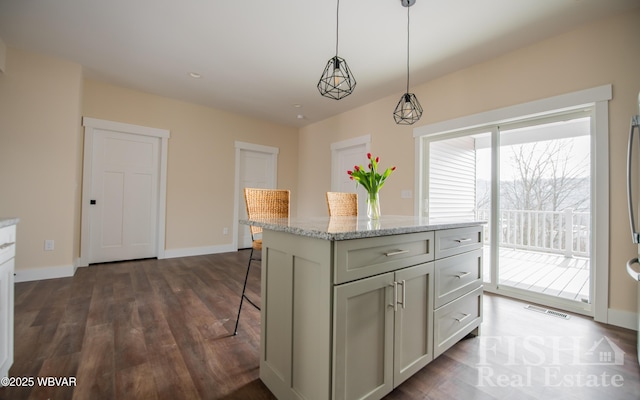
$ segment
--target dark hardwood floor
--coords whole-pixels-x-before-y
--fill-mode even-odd
[[[15,284],[15,360],[10,372],[11,377],[75,377],[76,386],[41,386],[0,388],[0,399],[274,399],[258,377],[258,361],[260,326],[259,312],[249,305],[243,308],[238,335],[232,336],[249,251],[163,260],[145,260],[97,265],[78,269],[75,277]],[[485,295],[482,335],[461,341],[388,395],[391,399],[640,399],[640,371],[636,354],[635,331],[604,325],[576,315],[567,320],[526,310],[523,303],[493,295]],[[256,262],[252,271],[248,294],[252,299],[259,299],[259,266]],[[604,359],[593,359],[603,353]]]

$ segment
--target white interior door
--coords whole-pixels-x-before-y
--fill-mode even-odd
[[[160,138],[103,130],[95,130],[93,139],[90,210],[91,214],[91,263],[157,257],[158,196],[160,147]]]
[[[246,219],[247,216],[244,195],[244,188],[263,188],[272,189],[276,188],[277,180],[277,159],[278,149],[273,147],[255,145],[237,142],[236,145],[236,170],[237,181],[236,188],[236,207],[238,211],[238,219]],[[237,238],[238,248],[247,248],[251,247],[251,236],[248,226],[244,225],[237,225]]]
[[[359,214],[366,213],[366,199],[367,193],[359,184],[356,189],[356,183],[351,179],[347,173],[348,170],[353,170],[355,165],[361,165],[366,168],[368,161],[366,155],[370,150],[370,135],[360,137],[332,144],[332,180],[331,191],[342,192],[356,192],[358,195],[358,206]]]

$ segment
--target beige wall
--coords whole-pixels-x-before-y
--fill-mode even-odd
[[[609,102],[610,122],[610,267],[610,308],[631,312],[635,311],[635,286],[624,270],[625,261],[636,254],[637,248],[631,244],[626,212],[625,163],[626,143],[630,118],[636,112],[638,92],[640,88],[640,10],[598,22],[457,72],[452,73],[412,89],[419,99],[425,111],[422,118],[415,127],[607,84],[613,84],[613,99]],[[304,128],[300,132],[300,171],[298,184],[300,214],[320,214],[323,210],[322,195],[330,186],[330,143],[366,134],[372,134],[372,152],[381,156],[385,166],[396,164],[398,169],[387,182],[381,194],[383,214],[413,214],[413,201],[399,198],[401,190],[414,188],[414,141],[411,127],[396,126],[391,114],[401,94],[400,89],[397,94]]]
[[[85,116],[170,130],[168,161],[166,250],[181,250],[231,245],[234,232],[223,236],[223,227],[233,228],[235,141],[240,141],[278,147],[278,187],[291,189],[294,213],[297,176],[297,129],[274,124],[201,106],[92,81],[83,81],[81,65],[15,49],[8,48],[6,73],[0,73],[0,202],[0,217],[19,217],[16,267],[18,280],[71,273],[79,255],[83,140],[81,117]],[[55,251],[44,251],[44,239],[55,239]]]
[[[80,98],[82,87],[82,71],[79,65],[65,61],[8,48],[5,73],[0,73],[0,187],[2,191],[0,198],[0,215],[7,217],[19,217],[16,269],[48,267],[72,267],[79,247],[79,223],[77,210],[81,178],[79,173],[80,161]],[[44,251],[44,239],[55,239],[55,251]]]
[[[279,148],[278,163],[278,187],[292,190],[292,201],[295,205],[297,158],[297,129],[274,124],[193,104],[93,81],[89,80],[84,82],[83,103],[83,116],[170,130],[171,136],[168,147],[167,210],[166,215],[166,250],[174,250],[232,244],[233,234],[223,235],[223,227],[233,228],[234,190],[235,140]]]

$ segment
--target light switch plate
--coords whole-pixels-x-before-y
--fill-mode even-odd
[[[47,251],[53,251],[54,249],[54,240],[45,240],[44,243],[44,250]]]

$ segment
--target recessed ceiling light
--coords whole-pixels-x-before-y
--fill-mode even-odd
[[[293,107],[297,108],[301,108],[303,106],[300,104],[293,104]]]
[[[305,118],[303,114],[298,114],[297,117],[297,119],[303,119]]]
[[[202,77],[201,74],[195,72],[191,72],[190,71],[189,76],[195,79],[198,79]]]

